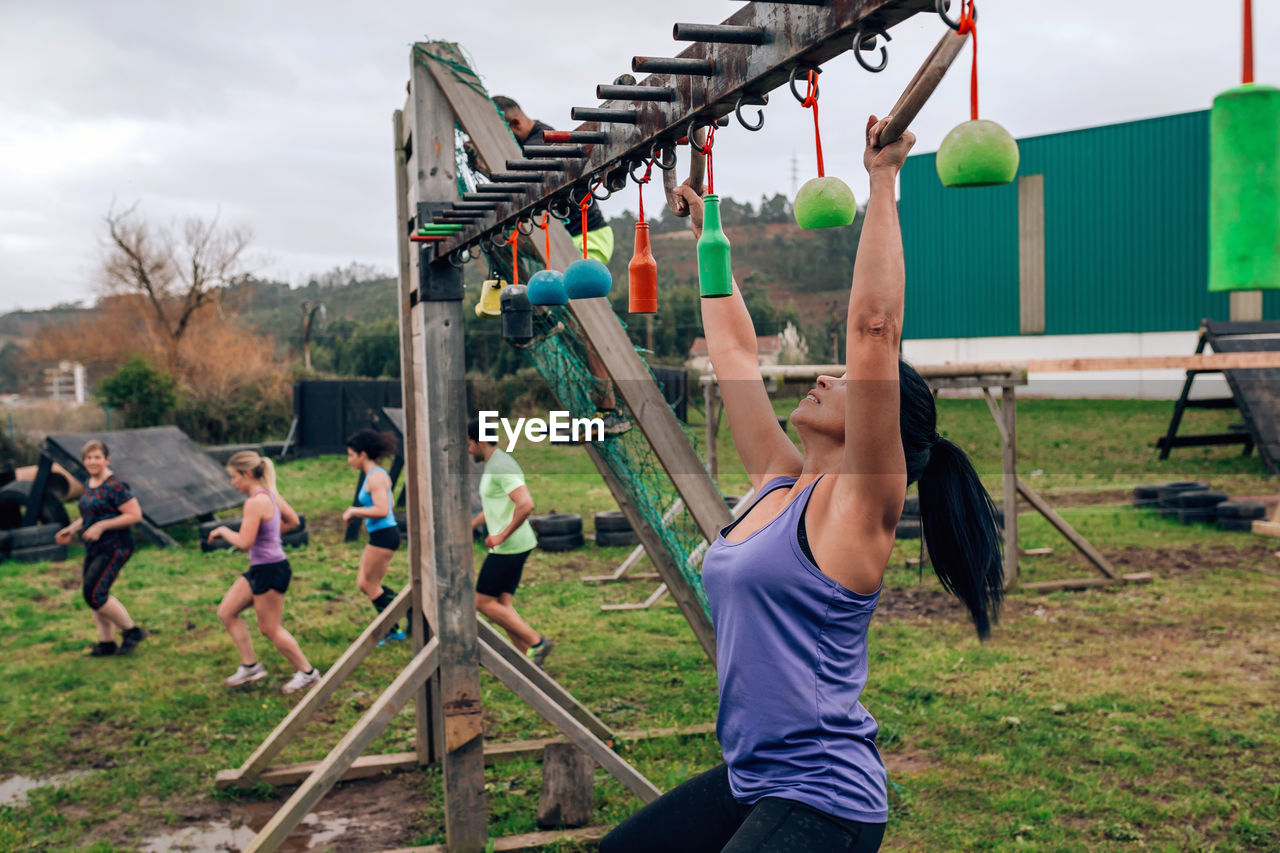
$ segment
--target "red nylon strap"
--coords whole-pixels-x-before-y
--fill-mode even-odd
[[[518,285],[519,282],[518,277],[519,273],[518,264],[518,243],[519,231],[517,227],[505,242],[511,244],[513,260],[512,285]]]
[[[651,159],[648,164],[643,178],[638,181],[639,199],[639,222],[645,222],[643,199],[643,187],[650,181],[654,160]]]
[[[971,76],[971,120],[978,120],[978,43],[976,25],[974,0],[969,0],[966,5],[962,0],[962,6],[960,22],[958,30],[959,34],[972,33],[973,50]]]
[[[691,137],[687,140],[692,148],[705,155],[706,161],[707,183],[707,194],[714,194],[712,148],[716,125],[712,124],[707,130],[706,144],[700,148],[696,145]]]
[[[544,232],[546,242],[545,245],[545,258],[548,269],[550,268],[550,250],[549,225],[549,213],[545,211],[540,227]]]
[[[1244,0],[1243,27],[1244,31],[1243,38],[1243,58],[1242,83],[1249,84],[1254,82],[1253,61],[1252,6],[1251,0]]]
[[[818,177],[824,177],[825,173],[819,127],[817,72],[810,70],[808,74],[806,95],[802,104],[802,108],[812,108],[814,121],[817,168]]]
[[[583,257],[584,261],[588,257],[587,234],[588,209],[592,201],[592,187],[588,184],[587,195],[579,202],[579,206],[581,213],[581,232]]]

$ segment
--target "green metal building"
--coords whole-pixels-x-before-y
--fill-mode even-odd
[[[1017,180],[1009,186],[973,189],[945,189],[938,180],[933,153],[909,157],[901,173],[900,211],[906,254],[907,281],[905,339],[928,339],[1031,335],[1099,334],[1196,330],[1202,318],[1230,319],[1228,294],[1210,294],[1207,288],[1209,114],[1208,110],[1020,139],[1020,166]],[[1280,292],[1267,292],[1263,300],[1263,319],[1280,319]]]

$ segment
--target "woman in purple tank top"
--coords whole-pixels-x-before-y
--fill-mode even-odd
[[[248,496],[238,531],[225,526],[216,527],[208,536],[210,543],[220,538],[249,554],[249,570],[235,581],[216,610],[241,656],[241,663],[236,672],[225,680],[226,686],[237,686],[265,678],[268,670],[256,658],[248,628],[239,614],[250,607],[254,609],[259,628],[296,670],[294,675],[282,688],[286,694],[311,686],[320,680],[320,672],[310,664],[293,637],[281,624],[284,596],[291,579],[291,570],[282,547],[281,534],[298,526],[299,516],[278,492],[273,462],[252,451],[240,451],[228,459],[227,468],[233,487]]]
[[[703,578],[716,631],[719,708],[717,731],[725,763],[687,781],[627,819],[602,841],[600,851],[877,851],[888,816],[886,773],[875,746],[877,722],[858,700],[867,679],[867,631],[879,594],[908,484],[918,481],[923,533],[935,569],[944,587],[963,600],[981,637],[987,636],[1003,591],[1001,543],[993,504],[964,453],[936,432],[936,409],[927,383],[898,357],[904,313],[904,260],[894,192],[895,178],[915,140],[912,133],[882,147],[878,139],[887,122],[869,117],[864,162],[871,178],[869,198],[854,268],[847,320],[846,373],[822,377],[791,414],[803,454],[778,425],[758,367],[755,329],[738,289],[729,298],[700,300],[705,334],[733,437],[758,499],[740,519],[723,529],[704,557]],[[701,231],[701,198],[684,185],[695,236]]]

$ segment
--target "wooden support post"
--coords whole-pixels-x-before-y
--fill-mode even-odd
[[[1119,574],[1112,564],[1062,518],[1033,490],[1019,477],[1017,483],[1017,491],[1058,530],[1073,545],[1108,578],[1116,579]]]
[[[29,492],[27,504],[22,522],[22,526],[34,526],[39,524],[40,515],[44,502],[53,462],[51,456],[46,452],[42,452],[40,456],[36,475]]]
[[[540,829],[575,828],[589,824],[592,815],[594,788],[594,761],[581,749],[572,743],[555,743],[545,746],[542,770],[542,784],[537,815],[537,824]]]
[[[443,748],[440,759],[444,784],[445,829],[450,849],[459,853],[483,850],[487,841],[487,806],[485,801],[481,693],[473,572],[469,475],[466,442],[467,411],[462,306],[462,271],[435,256],[435,246],[421,243],[417,253],[417,310],[421,316],[422,400],[415,399],[427,444],[423,449],[429,485],[420,488],[410,532],[431,529],[432,560],[435,570],[434,603],[423,601],[429,612],[434,611],[434,635],[440,646],[438,689],[434,690],[437,737]],[[412,143],[411,197],[417,222],[425,205],[456,200],[455,113],[432,72],[413,50],[410,56],[410,103]],[[495,122],[501,119],[486,99],[485,104]]]
[[[419,422],[423,406],[422,386],[425,379],[421,358],[421,311],[417,291],[416,267],[408,238],[411,222],[406,132],[403,111],[397,110],[393,116],[393,145],[395,177],[397,233],[399,326],[403,417],[401,458],[407,467],[402,499],[408,494],[411,510],[421,512],[423,506],[421,490],[428,487],[429,473],[424,457],[425,435]],[[432,631],[425,620],[434,618],[435,591],[431,525],[419,517],[409,524],[406,536],[412,601],[410,632],[415,653],[423,648]],[[432,691],[437,678],[425,681],[415,698],[415,750],[421,764],[435,762],[441,751],[433,721]]]
[[[703,387],[704,391],[705,420],[707,455],[709,473],[712,479],[718,483],[718,448],[719,414],[718,407],[720,395],[718,385],[714,380],[707,381],[708,377],[704,375]]]
[[[588,729],[525,677],[492,648],[482,644],[480,648],[483,665],[507,687],[537,711],[643,801],[648,803],[660,796],[661,792],[633,767],[615,753]]]
[[[225,777],[232,785],[254,781],[287,744],[300,733],[314,714],[356,668],[409,607],[411,599],[410,587],[406,586],[386,609],[369,624],[359,637],[328,670],[321,679],[299,702],[233,775]]]
[[[983,386],[982,391],[1001,438],[1002,456],[1002,500],[1005,519],[1004,534],[1004,589],[1010,589],[1017,581],[1019,552],[1017,533],[1016,415],[1014,388],[1005,386],[1002,390],[1002,404],[996,405],[989,388]]]
[[[246,849],[245,853],[271,853],[280,847],[289,835],[332,787],[369,744],[384,731],[394,717],[422,683],[438,665],[438,642],[433,638],[414,658],[316,769],[263,828]]]

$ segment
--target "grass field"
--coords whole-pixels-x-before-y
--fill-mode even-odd
[[[871,677],[862,701],[881,723],[879,745],[891,775],[891,811],[885,850],[1280,850],[1280,560],[1267,540],[1205,526],[1187,527],[1129,507],[1124,493],[1135,484],[1202,478],[1238,497],[1277,491],[1260,461],[1227,448],[1186,449],[1159,463],[1150,444],[1166,425],[1171,403],[1020,400],[1019,469],[1082,534],[1126,571],[1152,571],[1153,584],[1084,592],[1012,595],[990,641],[979,645],[962,612],[930,576],[904,566],[919,544],[899,543],[871,632]],[[240,764],[297,699],[279,694],[288,666],[255,632],[255,642],[272,678],[233,691],[220,683],[238,663],[214,607],[244,565],[243,554],[198,552],[192,530],[178,532],[182,549],[139,548],[114,590],[151,636],[130,658],[84,658],[93,627],[79,592],[79,551],[66,563],[0,566],[0,779],[86,771],[60,786],[36,788],[25,805],[0,805],[0,850],[109,850],[166,849],[162,833],[209,823],[260,825],[285,797],[264,787],[229,794],[214,792],[214,773]],[[569,555],[534,552],[516,603],[533,625],[560,641],[547,669],[612,727],[626,729],[689,725],[716,718],[715,674],[674,606],[629,613],[601,613],[600,603],[642,600],[653,588],[646,581],[591,587],[577,577],[610,571],[628,551],[588,546]],[[343,544],[338,522],[355,480],[340,458],[323,456],[281,466],[281,490],[309,518],[313,544],[295,553],[285,624],[322,669],[335,660],[373,615],[353,581],[359,546]],[[307,849],[376,850],[443,841],[438,772],[431,768],[343,786],[325,803],[341,800],[350,831]],[[518,452],[539,510],[592,513],[614,506],[582,448],[531,446]],[[320,759],[410,657],[405,644],[389,644],[374,653],[278,761]],[[664,790],[720,760],[714,737],[637,740],[623,752]],[[540,775],[536,762],[490,768],[491,836],[533,831]],[[999,449],[994,426],[982,400],[940,400],[942,431],[968,449],[990,487],[999,486]],[[1020,515],[1023,547],[1053,547],[1052,555],[1023,559],[1024,579],[1090,575],[1088,564],[1036,514]],[[485,675],[485,737],[495,742],[553,734],[551,727]],[[594,823],[615,823],[639,803],[599,770]],[[413,714],[404,712],[369,752],[410,750]],[[739,495],[746,484],[725,432],[720,448],[723,491]],[[1185,431],[1220,429],[1227,415],[1197,411]],[[405,582],[404,550],[394,560],[391,581]]]

